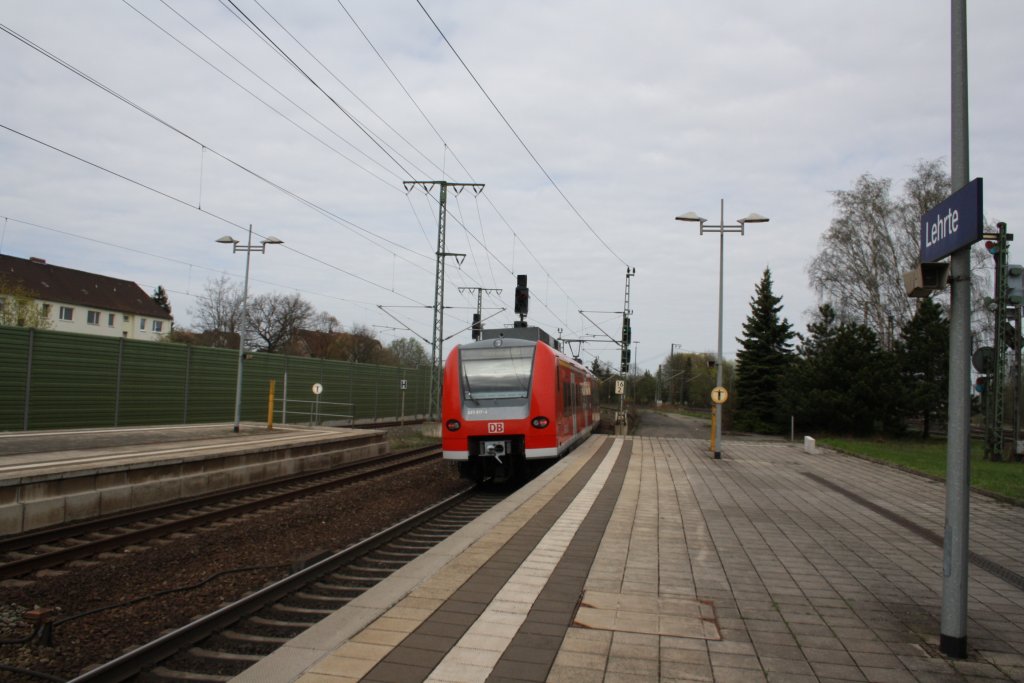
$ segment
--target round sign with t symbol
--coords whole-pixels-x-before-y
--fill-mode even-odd
[[[711,390],[711,400],[716,404],[721,404],[726,402],[728,398],[728,391],[723,386],[717,386]]]

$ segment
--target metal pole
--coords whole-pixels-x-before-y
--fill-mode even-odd
[[[1021,460],[1021,451],[1020,438],[1021,432],[1021,417],[1020,413],[1021,405],[1020,395],[1021,391],[1021,363],[1022,359],[1021,338],[1021,307],[1017,304],[1014,308],[1014,393],[1013,440],[1013,451],[1016,462]]]
[[[949,361],[946,502],[943,554],[943,590],[941,614],[940,651],[948,656],[964,660],[967,655],[967,620],[969,529],[970,441],[969,432],[970,406],[970,253],[968,247],[951,254],[950,356]],[[968,98],[967,73],[966,0],[951,0],[951,130],[951,170],[952,190],[957,191],[969,182]]]
[[[191,366],[192,346],[190,344],[186,346],[186,362],[184,384],[184,391],[183,424],[188,424],[188,409],[190,393],[190,378]]]
[[[720,220],[720,262],[718,323],[717,359],[716,363],[717,375],[717,386],[722,386],[723,380],[722,356],[723,352],[723,308],[724,272],[724,197],[720,204],[721,209]],[[714,459],[721,459],[722,419],[722,403],[715,403],[716,422],[715,426]]]
[[[240,431],[241,408],[241,397],[243,377],[243,359],[246,340],[247,318],[247,296],[252,244],[252,226],[250,223],[248,233],[248,239],[246,251],[246,263],[244,279],[241,324],[239,332],[239,350],[237,363],[236,392],[233,430],[236,434]]]
[[[23,411],[23,430],[27,431],[29,428],[29,421],[31,398],[32,375],[35,334],[35,328],[30,328],[28,332],[28,345],[26,363],[25,385]]]
[[[124,348],[125,342],[124,337],[119,338],[115,386],[115,395],[113,425],[115,427],[119,426],[120,395],[121,389]]]

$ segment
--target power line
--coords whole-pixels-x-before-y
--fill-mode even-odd
[[[516,139],[552,185],[592,234],[606,249],[611,254],[624,265],[628,267],[628,263],[615,252],[596,231],[563,191],[554,179],[541,163],[523,139],[514,128],[462,58],[420,0],[417,3],[466,71]]]
[[[315,140],[367,174],[388,186],[397,189],[393,184],[357,162],[288,116],[197,52],[150,17],[126,0],[121,1],[149,22],[156,28],[229,81],[272,111]],[[165,6],[198,33],[268,87],[330,133],[388,173],[392,174],[396,179],[400,179],[399,175],[370,157],[315,116],[264,79],[173,7],[164,2]]]
[[[211,217],[240,229],[247,230],[247,227],[194,205],[187,201],[179,198],[81,157],[22,132],[0,123],[1,128],[29,140],[109,174],[182,205],[196,210]],[[287,245],[281,245],[285,248],[299,255],[322,264],[373,286],[393,293],[400,297],[416,303],[421,303],[414,299],[385,286],[353,273],[308,254]]]
[[[223,6],[231,5],[238,18],[267,42],[272,48],[276,52],[315,88],[319,91],[363,133],[408,177],[413,176],[383,145],[377,137],[363,124],[325,90],[280,47],[250,18],[237,6],[233,0],[220,0]]]
[[[175,126],[55,55],[0,23],[0,29],[80,77],[143,114],[234,166],[240,170],[280,191],[365,239],[379,248],[383,247],[369,239],[369,236],[425,259],[431,258],[400,243],[380,235],[353,222],[343,218],[272,181],[222,153]],[[7,127],[7,129],[53,149],[69,155],[83,162],[127,180],[201,211],[200,207],[173,197],[81,158]],[[402,258],[412,265],[428,273],[424,267]],[[232,223],[243,230],[247,227]],[[389,253],[396,254],[386,248]]]
[[[57,233],[66,236],[149,257],[214,273],[225,273],[224,270],[193,263],[161,254],[157,254],[143,250],[83,235],[67,230],[37,223],[14,217],[2,216],[5,220],[39,229]],[[259,278],[251,278],[252,281],[280,289],[285,289],[305,294],[353,304],[362,307],[378,306],[375,302],[363,301],[341,297],[331,294],[300,289],[290,285],[286,285]],[[189,292],[167,289],[188,296],[199,296]]]
[[[401,89],[409,99],[431,129],[470,179],[475,182],[474,178],[456,154],[402,81],[341,1],[337,0],[338,4],[355,26]],[[533,252],[528,247],[494,203],[493,199],[488,194],[485,199],[517,240],[524,245],[530,255],[546,275],[577,309],[580,307],[565,290],[557,280],[553,278]],[[488,248],[485,239],[477,239],[472,233],[468,233],[470,237],[480,243],[489,257],[488,263],[490,268],[492,260],[496,260],[509,274],[514,274],[513,268],[509,267]],[[550,308],[544,300],[537,298],[542,306],[568,329],[569,324]],[[480,219],[481,237],[484,237],[482,218]],[[496,282],[492,269],[492,281]],[[462,224],[463,230],[467,228]]]
[[[443,172],[441,168],[396,129],[392,126],[372,107],[337,76],[337,74],[312,53],[300,40],[279,21],[258,0],[253,0],[257,6],[307,54],[311,58],[321,67],[343,88],[395,135],[436,169]],[[397,152],[393,146],[388,143],[388,147]],[[404,156],[401,157],[407,161],[413,163]]]

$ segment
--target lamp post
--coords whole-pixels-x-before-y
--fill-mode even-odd
[[[682,348],[683,344],[671,343],[670,349],[670,353],[668,358],[669,367],[671,368],[671,360],[673,355],[675,355],[675,349],[678,345],[678,347]],[[670,384],[666,387],[666,396],[671,399],[671,394],[670,389],[671,387]],[[682,392],[681,391],[680,408],[684,407],[683,406]],[[671,404],[671,400],[669,401]]]
[[[720,203],[720,223],[716,225],[705,225],[707,220],[693,212],[689,212],[676,217],[676,220],[695,222],[699,222],[701,236],[706,232],[718,233],[720,237],[718,319],[717,360],[716,362],[717,372],[716,386],[723,387],[723,360],[722,356],[723,328],[724,255],[724,234],[728,232],[738,232],[742,237],[746,223],[762,223],[770,221],[767,217],[754,213],[749,214],[746,218],[739,219],[736,224],[724,224],[724,198]],[[713,450],[715,459],[721,459],[722,407],[722,402],[715,402],[715,429]]]
[[[243,246],[239,241],[230,236],[219,237],[216,242],[232,245],[233,253],[244,252],[246,256],[241,319],[239,334],[239,348],[236,379],[236,389],[233,431],[238,434],[240,428],[241,408],[241,397],[243,373],[243,361],[246,342],[247,320],[247,297],[251,252],[265,253],[267,244],[283,244],[283,241],[270,235],[257,246],[252,246],[252,227],[250,223],[249,227],[247,244]]]

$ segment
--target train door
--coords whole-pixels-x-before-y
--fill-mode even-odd
[[[578,407],[577,384],[574,376],[570,375],[571,394],[572,400],[571,406],[572,420],[572,432],[573,436],[577,435],[579,431],[578,424],[578,418],[577,411]]]

